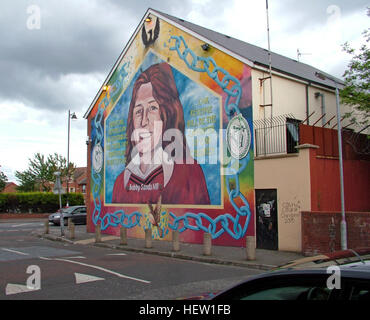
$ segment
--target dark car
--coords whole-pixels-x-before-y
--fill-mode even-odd
[[[62,208],[63,213],[64,225],[68,225],[68,219],[71,218],[73,223],[76,224],[86,224],[86,214],[87,216],[86,206],[72,206],[68,207]],[[49,216],[49,222],[51,222],[55,225],[60,225],[60,218],[61,214],[59,209],[59,211]]]
[[[355,251],[351,250],[340,251],[324,255],[305,258],[293,261],[272,271],[252,277],[228,289],[221,292],[203,295],[203,299],[212,300],[296,300],[300,301],[315,300],[361,300],[370,301],[370,249],[366,248]]]

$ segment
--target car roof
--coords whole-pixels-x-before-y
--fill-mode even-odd
[[[296,269],[319,268],[324,268],[333,265],[343,266],[349,264],[353,263],[370,261],[370,248],[365,247],[363,248],[350,249],[332,252],[315,256],[294,260],[278,267],[274,270],[287,269]]]

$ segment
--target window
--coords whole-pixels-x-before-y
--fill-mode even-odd
[[[295,119],[287,118],[286,121],[286,137],[287,153],[297,153],[298,151],[295,147],[298,145],[299,141],[299,123],[302,121]]]
[[[215,298],[215,300],[294,300],[303,301],[312,300],[323,301],[336,299],[344,290],[332,289],[332,290],[328,288],[326,283],[327,279],[327,274],[297,274],[277,275],[272,272],[270,276],[246,282],[223,293]]]
[[[350,293],[350,300],[365,301],[370,301],[370,288],[369,283],[366,287],[366,285],[357,285],[351,288]]]
[[[240,299],[243,300],[321,300],[321,301],[329,299],[331,293],[331,289],[321,287],[299,286],[287,286],[285,287],[279,287],[262,290],[245,296]]]

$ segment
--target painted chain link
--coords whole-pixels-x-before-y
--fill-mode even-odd
[[[188,229],[196,231],[202,230],[211,234],[213,239],[217,238],[226,231],[232,238],[239,239],[243,237],[247,231],[251,215],[250,207],[244,195],[240,192],[239,175],[246,167],[250,159],[248,154],[245,158],[238,160],[232,158],[229,165],[225,170],[226,184],[230,202],[237,213],[235,217],[228,213],[220,215],[213,219],[204,213],[194,213],[188,212],[181,216],[177,217],[174,213],[170,212],[173,222],[168,224],[169,228],[182,232]],[[198,72],[206,72],[210,78],[214,80],[227,95],[224,107],[229,120],[235,114],[239,114],[240,111],[238,106],[242,95],[242,89],[239,80],[231,75],[225,70],[217,65],[212,57],[199,57],[188,47],[183,37],[172,36],[169,41],[175,40],[175,44],[168,49],[177,51],[178,55],[185,63],[189,69]],[[92,169],[94,209],[92,217],[95,225],[100,221],[101,225],[101,230],[105,230],[109,225],[115,227],[119,225],[130,228],[140,225],[140,220],[143,216],[141,212],[136,211],[129,215],[122,210],[105,214],[104,218],[100,218],[101,208],[101,203],[100,194],[102,183],[102,172],[96,172]],[[125,70],[126,64],[121,67],[117,80],[113,86],[113,92],[110,92],[111,96],[106,96],[100,103],[98,107],[98,111],[93,123],[96,129],[96,137],[93,145],[100,145],[104,136],[102,124],[105,109],[109,104],[111,99],[117,95],[117,91],[121,88],[127,74]],[[240,208],[235,201],[239,197],[243,204]],[[246,217],[243,227],[241,224],[240,217]],[[234,180],[235,189],[230,189],[231,181]],[[144,224],[144,228],[150,227]],[[179,228],[182,222],[183,227]]]
[[[229,235],[235,239],[239,239],[243,237],[247,231],[251,215],[249,204],[245,197],[240,191],[239,175],[246,167],[250,158],[249,154],[244,158],[240,160],[232,158],[228,166],[225,171],[226,184],[230,202],[237,213],[235,217],[230,214],[219,215],[214,219],[203,213],[186,213],[182,216],[176,217],[173,213],[169,212],[175,221],[168,226],[173,229],[182,232],[188,229],[196,231],[202,230],[211,233],[212,238],[216,238],[226,231]],[[183,60],[189,69],[198,72],[206,72],[210,78],[214,80],[227,95],[224,106],[229,121],[235,113],[239,115],[240,111],[238,106],[241,98],[242,92],[240,81],[236,78],[229,74],[229,72],[218,66],[212,57],[199,57],[187,46],[186,42],[182,36],[172,36],[169,41],[175,40],[174,45],[168,49],[177,52],[178,56]],[[239,221],[241,216],[246,216],[246,220],[243,228]],[[239,208],[235,201],[239,197],[244,205]],[[231,181],[234,180],[235,189],[230,189]],[[190,224],[189,219],[194,220],[195,225]],[[183,221],[183,227],[179,228],[180,221]],[[204,226],[202,222],[208,222],[208,227]],[[217,230],[218,223],[223,227]],[[229,227],[229,222],[232,222],[232,228]]]
[[[92,191],[94,204],[94,208],[92,216],[93,223],[96,225],[100,222],[101,226],[101,230],[105,230],[107,227],[111,226],[115,227],[121,225],[127,228],[131,228],[140,225],[140,219],[142,216],[141,212],[136,211],[129,215],[128,215],[122,210],[117,211],[112,214],[110,213],[105,214],[104,218],[100,217],[102,207],[100,195],[103,178],[102,175],[102,170],[96,172],[93,167],[91,176],[93,181],[92,187]],[[110,103],[110,101],[116,97],[124,82],[128,74],[125,68],[129,65],[126,62],[120,69],[115,82],[107,92],[106,97],[99,103],[98,110],[93,122],[96,131],[95,133],[94,146],[101,146],[104,136],[104,132],[102,123],[104,119],[104,112],[106,108]]]

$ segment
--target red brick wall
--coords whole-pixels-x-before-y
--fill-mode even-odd
[[[302,212],[302,254],[308,256],[335,251],[336,250],[341,250],[341,236],[340,232],[341,212]],[[360,247],[370,247],[370,212],[346,212],[347,236],[347,247],[350,249],[354,249]]]
[[[11,214],[5,213],[1,213],[0,215],[0,219],[14,219],[37,218],[46,218],[52,213],[42,214],[30,214],[24,213],[26,214],[20,213]]]

